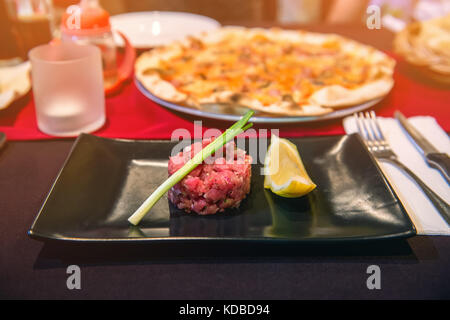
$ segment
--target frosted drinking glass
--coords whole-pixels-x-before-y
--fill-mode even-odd
[[[39,46],[30,51],[29,56],[32,66],[32,84],[35,103],[37,122],[39,129],[46,134],[57,136],[76,136],[83,132],[92,132],[102,127],[105,121],[105,103],[102,66],[100,49],[90,45],[79,45],[72,43],[58,43]]]

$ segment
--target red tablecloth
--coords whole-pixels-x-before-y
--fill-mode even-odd
[[[135,139],[170,139],[173,131],[178,128],[184,128],[193,133],[195,119],[174,113],[149,100],[139,92],[134,83],[131,82],[125,86],[121,92],[115,96],[107,98],[106,104],[107,122],[104,127],[93,134],[103,137]],[[390,94],[381,102],[372,108],[381,116],[392,116],[395,110],[401,110],[406,116],[423,115],[434,116],[445,131],[450,132],[450,89],[423,80],[409,68],[400,63],[396,68],[394,77],[395,85]],[[5,132],[9,140],[24,140],[55,139],[51,137],[42,133],[38,130],[35,118],[34,102],[31,95],[27,98],[23,99],[0,113],[0,131]],[[319,135],[331,135],[344,134],[341,120],[333,120],[328,122],[295,124],[279,126],[281,136],[288,137],[293,137]],[[231,123],[225,123],[203,120],[203,129],[214,127],[225,129]]]

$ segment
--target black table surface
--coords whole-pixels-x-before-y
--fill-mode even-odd
[[[218,244],[204,246],[162,245],[72,245],[65,243],[44,243],[29,238],[27,232],[70,150],[74,140],[56,140],[33,142],[9,142],[0,153],[0,298],[51,299],[63,298],[86,299],[132,298],[143,299],[345,299],[438,299],[450,297],[450,237],[434,236],[417,236],[404,240],[347,245],[321,246],[264,246],[250,245],[229,247]],[[67,288],[67,266],[77,264],[81,271],[81,290],[71,290]],[[366,283],[369,276],[367,270],[372,264],[380,267],[381,290],[369,290]]]

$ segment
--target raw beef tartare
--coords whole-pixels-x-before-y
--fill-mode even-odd
[[[237,208],[250,191],[251,169],[252,158],[245,151],[236,147],[234,142],[230,142],[219,151],[211,158],[207,159],[197,167],[172,188],[168,192],[169,200],[180,209],[190,212],[195,212],[201,215],[207,215],[222,212],[228,208]],[[198,152],[212,141],[211,139],[206,139],[201,142],[194,143],[175,156],[169,158],[168,172],[170,176],[179,169]]]

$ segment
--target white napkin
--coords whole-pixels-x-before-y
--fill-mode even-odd
[[[391,184],[404,206],[415,226],[418,234],[425,235],[450,235],[450,228],[417,184],[398,168],[386,162],[379,161],[380,167]],[[396,119],[390,118],[379,118],[379,122],[385,136],[391,147],[398,156],[399,160],[408,167],[419,177],[436,193],[443,199],[450,203],[450,187],[440,173],[427,165],[424,158],[400,126]],[[433,117],[418,116],[409,118],[412,125],[418,129],[429,142],[433,144],[435,148],[444,153],[450,154],[450,139]],[[356,124],[353,117],[349,117],[344,119],[343,125],[346,132],[348,134],[357,132]]]

